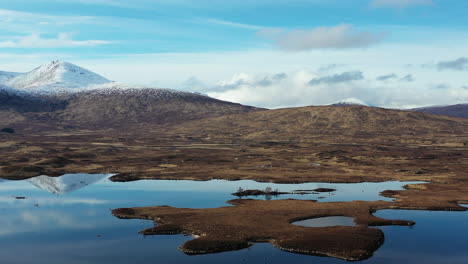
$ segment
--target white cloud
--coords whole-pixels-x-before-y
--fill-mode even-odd
[[[192,76],[187,79],[187,80],[183,82],[182,87],[182,89],[187,91],[194,92],[201,92],[205,90],[206,88],[206,87],[205,83],[196,77],[194,76]]]
[[[243,73],[236,74],[231,78],[218,82],[215,89],[207,94],[218,99],[269,108],[295,107],[299,106],[331,104],[347,98],[357,98],[372,105],[393,108],[410,108],[430,105],[462,103],[468,100],[468,91],[462,87],[443,86],[444,88],[434,89],[433,85],[426,85],[422,84],[416,85],[407,80],[390,83],[385,83],[376,80],[376,76],[370,79],[352,78],[347,81],[329,82],[321,82],[310,86],[311,80],[334,79],[333,76],[344,76],[343,74],[331,75],[322,75],[305,70],[288,73],[286,78],[266,86],[259,85],[258,80],[262,79],[264,75],[255,75]],[[408,75],[404,78],[412,78],[412,76]]]
[[[304,70],[286,74],[287,78],[282,78],[273,82],[269,85],[263,85],[259,82],[266,78],[270,78],[278,74],[264,75],[265,74],[256,75],[241,73],[236,74],[229,79],[219,81],[216,85],[218,91],[210,92],[207,95],[223,100],[238,102],[245,104],[255,105],[263,107],[285,107],[295,105],[308,105],[312,104],[312,98],[307,98],[308,91],[315,90],[309,87],[308,82],[316,76],[314,73]]]
[[[370,2],[370,6],[376,8],[383,8],[387,7],[394,8],[405,8],[410,6],[419,5],[429,5],[433,4],[433,0],[373,0]]]
[[[127,31],[136,32],[160,32],[177,34],[179,31],[171,27],[164,28],[160,24],[171,25],[174,21],[167,19],[164,22],[152,20],[113,16],[86,16],[64,15],[54,15],[32,12],[24,12],[0,8],[0,27],[4,31],[16,34],[22,33],[25,34],[32,34],[38,32],[54,33],[61,32],[73,32],[79,30],[80,26],[84,26],[88,31],[90,25],[99,30],[103,30],[108,31],[113,30],[119,32]],[[187,29],[182,31],[187,33]]]
[[[30,207],[35,204],[51,206],[52,205],[68,205],[72,204],[72,205],[76,204],[97,205],[110,203],[110,201],[91,198],[79,198],[57,197],[42,197],[30,199],[26,199],[19,204],[17,200],[11,197],[0,197],[0,204],[14,204],[18,207]],[[18,190],[17,186],[9,186],[7,187],[2,187],[1,189],[2,191],[9,190]],[[21,190],[27,190],[32,189],[36,191],[37,187],[31,185],[26,187],[21,186]]]
[[[110,44],[111,42],[99,40],[74,40],[71,33],[59,33],[56,38],[44,38],[38,33],[34,33],[27,36],[21,37],[17,37],[13,40],[4,41],[0,41],[0,48],[49,48],[70,47],[74,47],[95,46],[99,45]]]
[[[299,70],[294,72],[265,75],[266,74],[254,75],[243,73],[236,74],[230,79],[219,81],[214,92],[208,92],[209,95],[219,99],[270,108],[276,108],[296,106],[319,105],[330,104],[355,95],[359,94],[361,99],[363,94],[367,93],[366,89],[362,88],[364,82],[359,78],[352,78],[348,81],[330,82],[321,82],[311,86],[311,81],[330,78],[326,75],[323,76],[308,70]],[[266,79],[276,80],[275,81],[265,82],[260,81]],[[373,99],[368,94],[364,99],[366,100]],[[281,76],[281,78],[274,78],[274,76]]]
[[[54,211],[50,210],[44,211],[23,211],[17,214],[11,214],[0,219],[0,223],[3,228],[0,231],[0,236],[31,232],[62,229],[87,229],[92,228],[96,225],[93,223],[88,223],[75,218],[60,211]]]
[[[378,43],[383,39],[384,35],[383,33],[374,33],[367,31],[360,31],[356,29],[351,25],[345,24],[329,27],[328,26],[318,27],[311,30],[296,30],[279,32],[278,34],[274,35],[274,33],[271,29],[261,30],[258,33],[259,36],[270,36],[281,49],[292,51],[300,51],[318,49],[338,49],[361,48],[368,47]]]
[[[42,25],[52,25],[56,26],[63,25],[90,24],[95,23],[97,18],[92,16],[64,16],[50,15],[38,13],[25,12],[17,11],[6,9],[0,9],[0,26],[9,26],[6,28],[2,28],[5,30],[15,30],[23,26],[28,28],[35,27]]]
[[[89,34],[98,35],[104,32],[107,39],[112,33],[113,40],[118,41],[123,38],[121,33],[141,34],[146,36],[145,41],[156,43],[165,43],[168,36],[191,38],[202,38],[207,36],[205,34],[191,28],[195,22],[203,24],[204,27],[215,25],[223,25],[227,27],[251,28],[251,30],[259,30],[258,26],[219,20],[184,18],[176,18],[168,17],[163,19],[153,18],[139,18],[112,16],[95,16],[53,15],[41,13],[16,11],[7,9],[0,9],[0,28],[5,32],[9,32],[9,35],[32,35],[38,32],[50,35],[57,34],[63,32],[85,32]],[[5,40],[6,33],[0,34],[0,42]],[[126,43],[134,44],[134,39],[127,39]]]
[[[383,76],[379,76],[375,79],[378,81],[388,81],[397,79],[399,77],[396,74],[392,73],[391,74],[381,75]]]
[[[393,73],[389,74],[383,75],[377,77],[376,80],[376,81],[387,82],[395,81],[406,82],[413,82],[414,80],[414,78],[412,74],[407,74],[400,78],[397,74]]]
[[[272,28],[266,27],[268,28],[264,28],[257,31],[257,36],[264,38],[270,39],[274,39],[278,37],[280,35],[285,32],[285,29],[283,28]]]
[[[212,24],[230,27],[247,29],[252,30],[260,30],[264,27],[255,25],[242,23],[235,22],[224,20],[209,18],[199,18],[192,21],[197,22]]]
[[[64,3],[70,4],[93,5],[97,5],[115,7],[132,8],[143,7],[143,4],[149,4],[147,0],[135,0],[131,1],[123,0],[33,0],[36,2],[40,2],[49,4]],[[30,0],[16,0],[14,1],[21,2],[27,4]],[[136,5],[136,4],[132,2],[138,2],[139,4],[140,5]],[[159,0],[160,2],[163,0]]]
[[[261,0],[249,1],[227,0],[220,1],[206,0],[199,0],[195,1],[191,0],[134,0],[130,1],[126,0],[35,0],[33,1],[50,3],[59,2],[71,3],[87,5],[99,5],[115,7],[119,7],[141,9],[141,8],[148,9],[156,9],[162,5],[169,6],[174,6],[199,9],[203,8],[224,7],[228,8],[231,7],[237,7],[266,6],[281,5],[295,3],[302,3],[318,5],[323,5],[327,4],[332,0],[290,0],[286,2],[274,0]],[[31,0],[14,0],[26,2]]]
[[[468,58],[464,57],[460,57],[460,58],[454,60],[442,61],[438,62],[437,65],[436,65],[439,70],[457,70],[459,71],[468,70]]]
[[[315,78],[310,81],[309,80],[309,85],[331,84],[340,83],[348,83],[354,81],[363,80],[364,76],[362,72],[360,71],[349,71],[347,72],[343,72],[343,73],[324,76],[323,77]]]

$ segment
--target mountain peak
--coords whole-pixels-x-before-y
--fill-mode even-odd
[[[66,68],[79,67],[71,63],[64,61],[59,60],[55,60],[39,67],[41,67],[53,68],[54,67],[68,67]]]
[[[363,101],[359,99],[355,98],[348,98],[343,100],[342,100],[338,102],[331,104],[333,106],[342,106],[351,105],[366,106],[370,106],[370,105]]]
[[[52,92],[73,92],[82,90],[92,85],[98,85],[108,83],[110,83],[110,81],[95,73],[68,62],[57,60],[41,66],[29,72],[9,80],[6,84],[14,88],[24,90],[28,90],[47,93]]]
[[[38,68],[43,67],[51,68],[55,67],[59,67],[72,70],[78,68],[82,68],[78,66],[69,62],[60,60],[55,60],[53,61],[52,61],[47,64],[41,66]]]

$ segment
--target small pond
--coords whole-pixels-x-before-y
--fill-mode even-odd
[[[298,221],[291,223],[291,224],[300,226],[309,227],[319,227],[340,226],[357,226],[354,222],[354,218],[352,217],[336,216],[331,216],[329,217],[322,217],[309,219]]]

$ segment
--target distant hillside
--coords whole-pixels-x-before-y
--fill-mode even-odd
[[[32,112],[47,112],[59,110],[64,108],[65,102],[56,98],[47,97],[34,95],[29,93],[17,90],[11,88],[6,86],[0,85],[0,111],[11,111],[19,113]]]
[[[371,136],[375,134],[400,135],[417,135],[441,133],[468,133],[468,120],[459,119],[417,112],[393,110],[360,106],[319,106],[317,107],[306,107],[250,112],[242,115],[231,115],[191,122],[177,128],[176,132],[200,136],[235,136],[245,138],[301,138],[320,135],[340,135]]]
[[[129,131],[138,125],[147,126],[172,126],[174,132],[202,136],[230,136],[250,138],[292,138],[322,135],[352,135],[366,137],[374,134],[417,135],[432,133],[465,133],[468,120],[458,119],[412,111],[400,111],[364,106],[365,102],[354,98],[349,98],[331,106],[309,107],[267,110],[219,100],[204,95],[174,90],[144,87],[112,82],[93,72],[67,62],[54,61],[24,74],[3,72],[4,80],[8,79],[5,85],[0,84],[0,125],[11,125],[32,130],[40,127],[44,129],[89,129],[94,130],[117,128]],[[465,117],[467,105],[418,109],[420,111]]]
[[[468,118],[468,104],[456,104],[458,105],[441,106],[437,106],[418,108],[413,109],[411,110],[416,111],[423,112],[433,114],[450,116],[453,117]]]
[[[123,127],[133,124],[138,123],[159,124],[157,125],[178,123],[190,120],[194,120],[230,114],[237,114],[257,110],[257,108],[228,102],[219,100],[206,96],[197,94],[166,89],[153,89],[149,88],[127,89],[110,88],[77,93],[66,96],[67,104],[64,110],[53,113],[51,118],[60,122],[73,124],[81,126],[116,126]]]
[[[243,113],[259,109],[253,107],[227,102],[196,94],[164,89],[115,89],[95,90],[84,92],[68,94],[44,95],[36,95],[16,93],[9,90],[0,90],[0,123],[11,123],[10,116],[22,117],[14,119],[22,121],[26,124],[30,121],[39,121],[45,124],[54,124],[78,128],[101,129],[116,127],[129,127],[138,123],[142,124],[159,125],[175,124],[187,121],[219,116],[223,115]]]

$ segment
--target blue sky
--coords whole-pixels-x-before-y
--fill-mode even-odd
[[[272,108],[330,103],[350,97],[355,97],[375,105],[400,108],[436,104],[446,104],[468,102],[468,47],[468,1],[448,0],[255,0],[250,1],[218,0],[25,0],[0,0],[0,70],[25,72],[51,60],[65,60],[95,71],[112,80],[158,87],[166,87],[200,92],[222,99]]]

